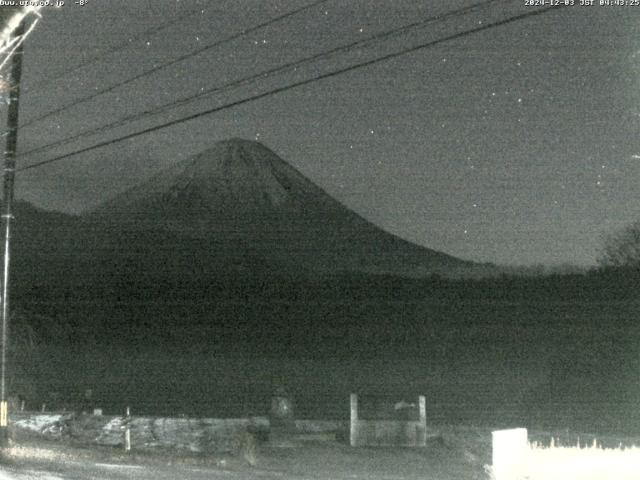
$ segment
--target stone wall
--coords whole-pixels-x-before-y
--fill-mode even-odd
[[[419,421],[368,420],[358,420],[352,433],[352,446],[404,446],[408,447],[425,446],[427,436],[426,425]]]
[[[36,434],[51,439],[66,439],[85,445],[111,446],[124,448],[124,433],[126,428],[130,428],[131,446],[132,450],[160,450],[185,451],[197,453],[234,451],[241,447],[246,432],[251,432],[258,436],[268,437],[269,422],[266,417],[243,418],[239,419],[138,417],[62,414],[32,414],[23,413],[10,415],[10,424],[16,434]]]
[[[315,420],[310,420],[295,420],[295,428],[296,432],[303,434],[328,433],[347,432],[349,428],[349,421]]]

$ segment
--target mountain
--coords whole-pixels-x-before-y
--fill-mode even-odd
[[[486,273],[489,268],[413,244],[380,229],[337,201],[262,144],[240,139],[232,139],[218,143],[210,149],[170,167],[143,183],[110,200],[85,216],[84,220],[99,230],[118,232],[127,238],[127,245],[137,244],[136,237],[146,237],[153,232],[145,244],[166,261],[176,263],[171,253],[182,252],[202,266],[203,257],[217,265],[234,265],[240,269],[258,268],[288,272],[332,273],[355,272],[409,276],[423,276],[435,273],[446,276],[466,276]],[[163,245],[153,245],[154,241],[163,238]],[[184,248],[196,248],[194,252],[186,252]]]
[[[21,202],[16,203],[12,255],[12,304],[51,318],[53,322],[67,325],[77,338],[110,338],[116,342],[133,342],[153,336],[174,345],[176,335],[199,335],[208,342],[229,340],[264,342],[267,334],[288,339],[294,325],[305,325],[301,332],[315,328],[322,333],[327,324],[335,323],[338,332],[345,321],[366,324],[372,319],[365,300],[381,297],[417,299],[436,295],[439,279],[421,280],[424,276],[466,277],[496,274],[496,267],[470,263],[411,243],[386,232],[346,208],[263,145],[237,139],[217,143],[213,148],[163,171],[82,216],[45,211]],[[353,302],[354,311],[346,314],[344,301]]]

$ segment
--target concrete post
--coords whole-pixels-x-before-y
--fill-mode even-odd
[[[130,407],[126,406],[125,428],[125,433],[124,437],[125,451],[130,453],[131,449],[131,437],[130,426],[131,420],[130,411]]]
[[[425,396],[421,395],[419,397],[419,417],[420,423],[424,425],[426,429],[426,401]]]
[[[419,421],[420,425],[417,432],[419,435],[416,439],[417,446],[426,446],[427,433],[426,414],[426,400],[425,396],[421,395],[418,397],[419,401]]]
[[[358,415],[358,398],[357,394],[351,394],[350,397],[350,444],[353,448],[357,443]]]

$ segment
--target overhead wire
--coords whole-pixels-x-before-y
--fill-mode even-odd
[[[403,49],[399,51],[387,54],[325,73],[264,92],[196,113],[158,125],[150,127],[112,139],[99,142],[93,145],[60,155],[17,169],[18,172],[37,168],[64,160],[74,156],[121,142],[206,116],[241,105],[278,94],[296,88],[330,78],[406,55],[421,50],[475,33],[543,14],[553,10],[560,10],[564,5],[544,7],[485,24],[437,39]]]
[[[504,2],[504,0],[486,0],[466,7],[431,16],[427,18],[375,34],[366,38],[333,48],[327,51],[322,52],[280,65],[249,76],[234,80],[152,108],[120,118],[104,125],[85,130],[70,136],[48,144],[43,145],[21,153],[20,156],[25,156],[58,146],[67,144],[81,137],[90,136],[154,115],[174,109],[192,102],[203,97],[248,84],[253,81],[265,79],[288,70],[295,69],[306,64],[378,42],[386,40],[393,37],[402,35],[416,28],[421,28],[433,23],[464,15],[497,2]]]
[[[88,96],[82,97],[32,119],[18,126],[23,129],[45,119],[100,96],[115,90],[121,87],[188,59],[192,58],[209,50],[213,49],[280,21],[324,3],[329,0],[315,0],[314,2],[298,8],[260,23],[252,27],[244,29],[238,32],[169,61],[153,67],[133,76],[97,91]]]
[[[167,28],[179,23],[184,20],[193,16],[200,15],[204,12],[204,8],[200,7],[177,16],[168,21],[150,28],[107,50],[100,52],[77,65],[59,73],[57,75],[43,79],[24,89],[24,91],[34,91],[45,85],[49,86],[53,83],[73,73],[99,61],[103,58],[131,47],[134,43],[142,38],[152,36]]]

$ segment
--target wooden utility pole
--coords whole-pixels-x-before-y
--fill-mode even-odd
[[[10,261],[10,248],[12,212],[12,207],[14,195],[14,185],[16,162],[20,83],[22,68],[23,42],[19,39],[19,44],[11,60],[11,67],[7,81],[9,92],[6,146],[5,152],[2,215],[4,230],[4,256],[2,282],[2,289],[0,301],[2,305],[1,311],[0,398],[0,445],[5,446],[8,441],[8,409],[6,379],[8,348],[9,309]],[[25,33],[25,21],[23,20],[14,32],[14,37],[19,38]]]

